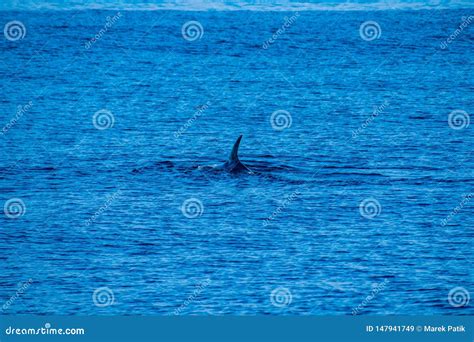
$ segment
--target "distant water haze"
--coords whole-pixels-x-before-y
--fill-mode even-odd
[[[16,9],[41,10],[55,9],[59,10],[76,9],[102,9],[143,10],[157,10],[164,9],[198,11],[217,10],[246,10],[269,11],[297,11],[320,10],[337,10],[341,11],[350,10],[379,10],[402,9],[407,10],[411,9],[415,10],[424,9],[440,9],[473,8],[474,4],[472,1],[464,0],[438,0],[418,1],[414,0],[398,1],[290,1],[197,1],[190,0],[184,1],[136,1],[130,0],[108,1],[44,1],[28,0],[24,1],[14,0],[5,0],[0,3],[0,10],[12,10]]]

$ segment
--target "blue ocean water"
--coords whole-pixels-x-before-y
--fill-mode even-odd
[[[472,237],[473,152],[474,134],[469,114],[474,112],[472,69],[474,35],[471,22],[447,41],[473,13],[469,10],[455,10],[322,12],[318,11],[284,12],[246,11],[227,12],[145,11],[0,11],[1,25],[19,20],[20,40],[1,39],[0,162],[1,203],[5,210],[0,217],[1,300],[3,314],[191,315],[454,314],[473,314]],[[255,174],[232,174],[199,167],[225,162],[238,135],[243,134],[239,157]],[[367,32],[360,27],[366,22],[373,22]]]

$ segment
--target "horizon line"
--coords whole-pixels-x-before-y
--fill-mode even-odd
[[[129,11],[184,11],[197,12],[242,11],[281,12],[314,11],[392,11],[396,10],[407,11],[411,10],[415,11],[420,10],[465,10],[474,9],[474,2],[464,2],[464,1],[444,3],[440,0],[435,0],[430,3],[422,2],[383,2],[361,3],[354,2],[336,3],[323,2],[317,3],[312,3],[292,2],[282,4],[237,2],[233,3],[213,2],[197,2],[191,3],[167,2],[151,4],[137,3],[123,3],[119,5],[111,3],[101,3],[67,6],[55,3],[50,3],[34,4],[26,2],[21,5],[4,2],[0,7],[0,12],[11,11],[69,11],[92,10]]]

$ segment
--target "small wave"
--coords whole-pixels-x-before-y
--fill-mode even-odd
[[[166,160],[167,161],[162,161],[156,162],[150,165],[146,165],[141,167],[135,168],[131,171],[132,173],[137,174],[143,173],[149,170],[161,170],[172,169],[176,166],[175,165],[172,161]]]
[[[29,170],[34,171],[55,171],[56,169],[56,168],[51,166],[41,167],[37,166],[39,167],[33,167]]]
[[[252,170],[258,172],[277,172],[284,171],[293,172],[299,170],[298,168],[290,165],[282,164],[278,164],[265,161],[254,161],[256,162],[248,163],[244,162],[244,164],[250,168]]]
[[[372,173],[352,172],[333,172],[329,173],[324,173],[325,176],[357,176],[380,177],[388,177],[388,176],[378,173]]]
[[[407,118],[414,120],[424,120],[429,119],[432,117],[430,116],[410,116]]]
[[[50,166],[43,166],[45,167],[39,166],[33,166],[28,168],[23,166],[17,165],[13,165],[5,167],[0,167],[0,174],[5,175],[13,174],[17,174],[20,169],[24,172],[32,171],[33,172],[43,172],[41,171],[48,172],[54,171],[58,170],[54,167]]]

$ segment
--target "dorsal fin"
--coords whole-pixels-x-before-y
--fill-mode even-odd
[[[238,151],[241,139],[242,139],[242,135],[240,135],[234,145],[231,153],[229,157],[229,160],[232,161],[239,161],[238,155]]]

